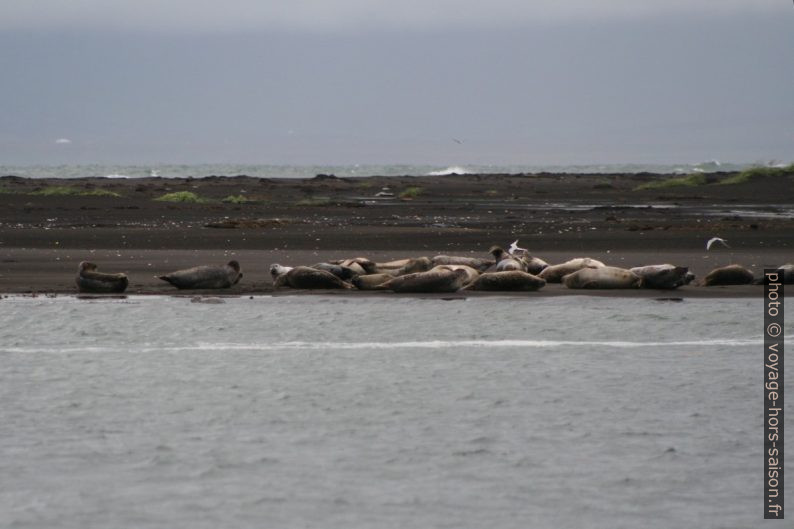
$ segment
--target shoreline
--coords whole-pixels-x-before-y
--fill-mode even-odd
[[[585,255],[622,268],[667,262],[688,267],[700,279],[713,268],[737,262],[756,274],[794,260],[794,178],[765,177],[734,185],[719,185],[719,176],[707,176],[717,182],[691,187],[637,189],[644,184],[665,179],[670,175],[618,174],[459,175],[428,177],[317,177],[303,180],[236,177],[109,179],[104,178],[36,179],[0,177],[0,292],[76,294],[74,280],[79,262],[89,260],[98,264],[101,272],[126,272],[131,281],[126,294],[185,295],[152,276],[198,265],[240,261],[244,273],[240,291],[226,291],[232,295],[272,294],[268,265],[308,265],[326,260],[363,256],[378,261],[443,254],[485,257],[492,244],[507,246],[514,240],[550,264]],[[689,287],[668,291],[631,291],[631,297],[761,297],[758,287]],[[556,291],[549,285],[528,296],[571,295],[627,296],[625,291]],[[166,193],[194,192],[201,200],[196,203],[158,201]],[[705,251],[705,241],[717,235],[729,241],[731,247]],[[713,289],[729,288],[730,295]],[[223,200],[238,196],[239,202]]]
[[[643,299],[662,302],[682,302],[688,300],[719,299],[749,299],[756,298],[760,301],[763,297],[763,288],[759,285],[744,285],[713,287],[680,287],[674,290],[636,289],[571,289],[555,284],[533,292],[478,292],[430,293],[426,294],[412,293],[396,293],[388,291],[332,290],[304,290],[290,289],[272,290],[262,289],[231,291],[227,289],[223,291],[199,290],[178,290],[174,292],[146,291],[126,292],[118,294],[100,294],[58,291],[24,292],[0,292],[0,301],[18,298],[72,298],[89,301],[118,300],[133,298],[154,298],[159,297],[182,298],[199,303],[223,302],[224,299],[304,297],[337,298],[421,299],[450,301],[498,297],[503,299],[526,300],[534,298],[543,299],[576,296],[619,299]]]

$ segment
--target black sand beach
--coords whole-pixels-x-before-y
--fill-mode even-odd
[[[237,177],[114,179],[26,179],[7,176],[0,178],[0,293],[75,293],[74,278],[79,261],[91,260],[108,272],[126,272],[130,278],[129,294],[184,294],[153,276],[200,264],[221,264],[233,258],[240,262],[245,276],[239,285],[220,293],[235,295],[272,293],[268,270],[270,263],[294,265],[358,256],[381,260],[440,254],[486,256],[491,244],[507,245],[514,240],[550,263],[578,256],[591,256],[611,265],[625,267],[668,262],[689,267],[699,278],[715,267],[738,262],[760,276],[763,270],[794,260],[794,179],[789,175],[762,176],[734,185],[719,184],[732,174],[709,174],[701,185],[645,189],[639,187],[674,175],[626,174],[453,175],[449,176],[338,178],[327,174],[308,180]],[[549,285],[531,296],[573,294],[668,297],[761,296],[758,286],[714,287],[687,286],[674,291],[571,291],[557,285]],[[200,198],[198,203],[156,201],[157,197],[176,192],[192,192]],[[729,241],[731,247],[705,250],[705,241],[717,235]]]

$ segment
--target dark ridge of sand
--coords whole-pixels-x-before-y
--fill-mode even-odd
[[[0,293],[75,292],[74,279],[79,261],[92,260],[107,272],[126,271],[131,278],[128,293],[187,294],[155,279],[153,275],[200,264],[219,264],[234,258],[241,262],[245,274],[241,284],[225,293],[242,295],[271,293],[268,264],[297,265],[360,255],[380,260],[441,254],[484,256],[491,244],[507,245],[514,240],[551,263],[577,256],[591,256],[612,265],[625,267],[666,262],[687,266],[700,278],[713,268],[736,261],[757,273],[794,260],[794,180],[787,177],[768,177],[737,185],[716,185],[636,191],[637,185],[664,177],[645,173],[633,175],[475,175],[436,177],[315,178],[307,180],[209,177],[198,179],[46,179],[0,178]],[[532,296],[580,294],[658,297],[762,296],[760,287],[687,287],[673,291],[573,291],[550,285]],[[31,194],[51,186],[68,186],[88,192],[100,189],[120,193],[122,197],[84,196],[50,196]],[[158,202],[152,199],[174,191],[191,191],[211,201],[198,204]],[[727,239],[732,246],[705,252],[704,242],[715,235]],[[238,204],[220,202],[227,196],[245,195],[252,203]],[[412,201],[398,198],[410,188],[421,188]],[[375,197],[385,186],[395,197]]]

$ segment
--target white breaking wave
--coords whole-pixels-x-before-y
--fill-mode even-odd
[[[104,178],[113,179],[127,179],[131,178],[130,176],[121,174],[109,174],[104,176]]]
[[[471,174],[474,172],[461,166],[451,166],[442,170],[432,171],[427,174],[430,176],[442,176],[454,174]]]
[[[209,351],[227,350],[242,351],[303,350],[377,350],[410,349],[483,348],[548,348],[571,347],[653,348],[664,347],[739,347],[758,346],[763,344],[763,339],[714,339],[712,340],[692,340],[660,342],[614,341],[571,341],[549,340],[446,340],[391,342],[317,342],[299,341],[264,343],[201,343],[185,346],[155,346],[145,345],[134,350],[141,353],[152,352]],[[0,348],[1,353],[71,353],[88,352],[105,353],[130,349],[110,346],[70,347],[65,348],[48,346],[36,347],[22,347]]]

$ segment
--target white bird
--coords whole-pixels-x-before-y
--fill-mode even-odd
[[[510,246],[508,250],[509,255],[510,254],[514,256],[516,251],[520,251],[527,255],[528,251],[528,250],[517,246],[519,240],[515,240]]]
[[[710,250],[711,246],[716,243],[720,243],[721,244],[727,248],[731,248],[730,247],[724,239],[717,237],[715,237],[706,242],[706,251]]]

